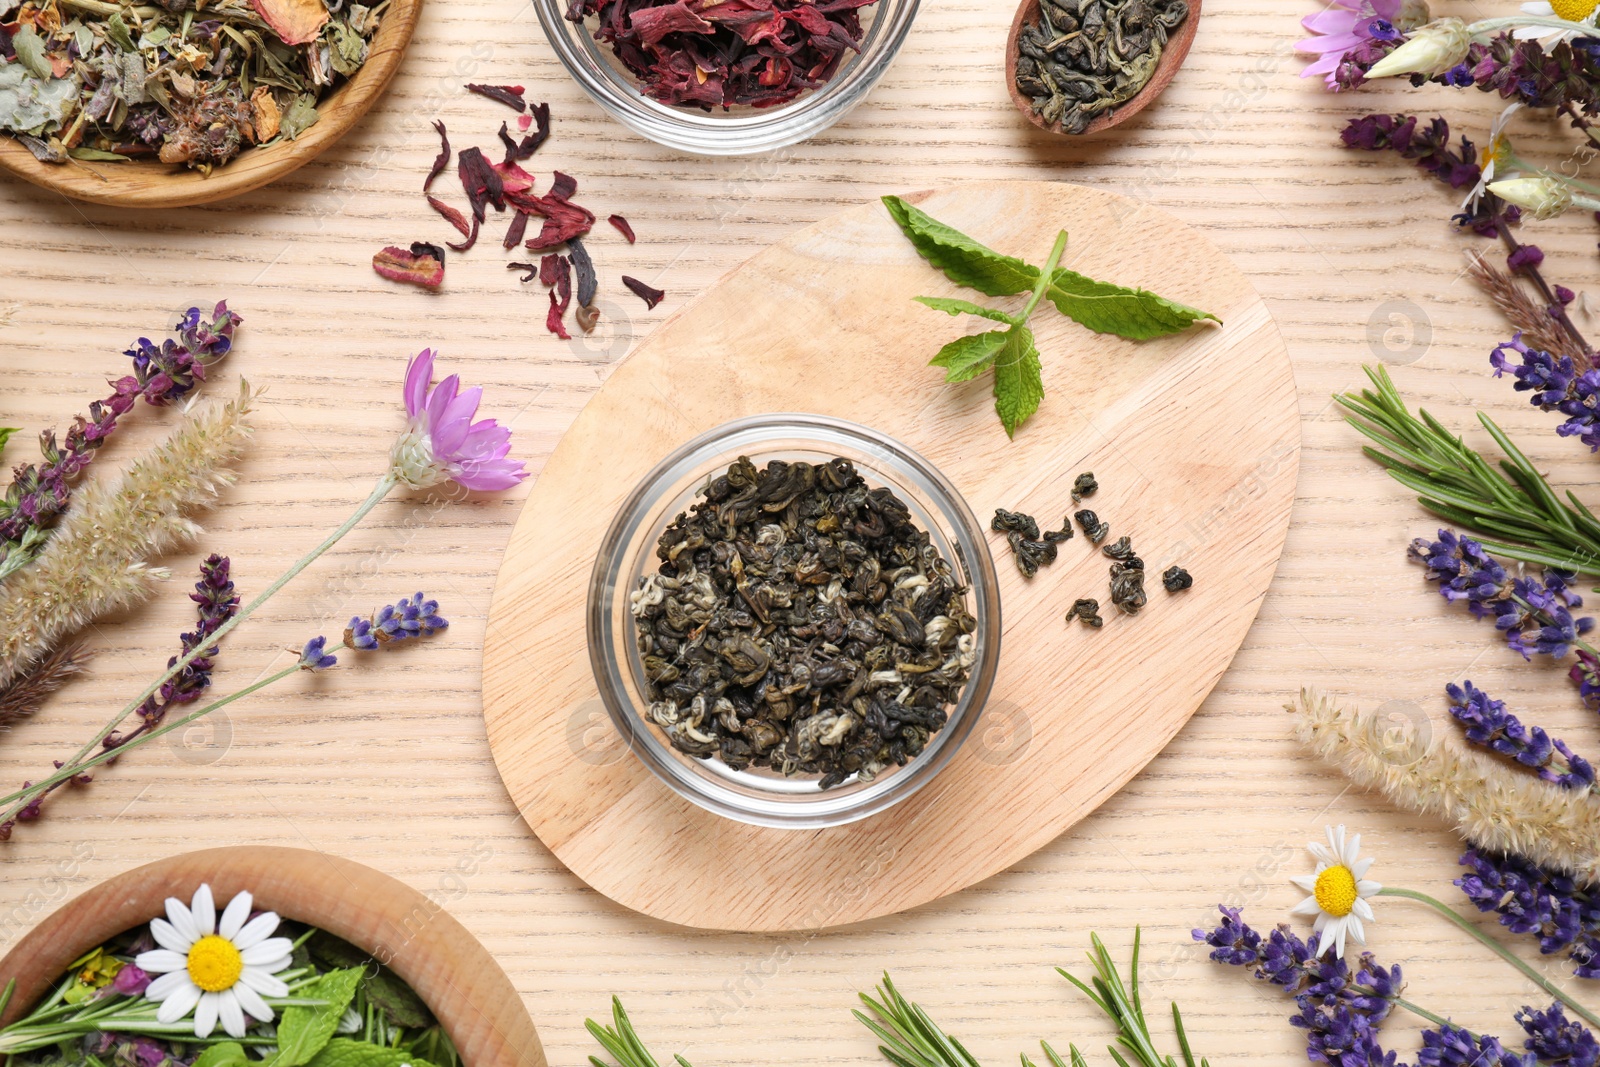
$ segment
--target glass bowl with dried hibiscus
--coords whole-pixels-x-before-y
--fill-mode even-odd
[[[998,586],[984,530],[954,486],[919,454],[870,428],[816,414],[780,413],[735,420],[689,441],[658,464],[624,502],[600,546],[591,579],[587,618],[589,652],[601,698],[631,751],[681,796],[717,814],[762,826],[806,828],[844,824],[885,810],[921,790],[947,766],[981,717],[998,665],[1000,634]]]
[[[612,116],[654,141],[687,152],[709,155],[736,155],[770,150],[799,142],[833,125],[859,103],[888,69],[910,30],[919,0],[533,0],[541,23],[560,59],[580,85]]]
[[[0,963],[0,1055],[12,1067],[544,1067],[537,1036],[511,983],[467,931],[421,894],[366,867],[297,848],[221,848],[162,860],[114,878],[77,898],[22,939]]]

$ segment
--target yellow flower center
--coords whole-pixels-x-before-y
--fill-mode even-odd
[[[228,939],[215,935],[207,935],[199,940],[190,948],[187,958],[187,969],[190,979],[205,992],[218,992],[231,988],[241,976],[244,964],[240,952]]]
[[[1551,5],[1554,12],[1558,17],[1571,21],[1581,21],[1592,15],[1600,4],[1600,0],[1551,0]]]
[[[1480,171],[1487,171],[1492,164],[1496,165],[1507,160],[1510,155],[1511,145],[1508,137],[1502,136],[1494,139],[1490,145],[1481,151]],[[1600,3],[1600,0],[1594,0],[1595,3]]]
[[[1358,898],[1357,883],[1353,872],[1347,867],[1341,865],[1328,868],[1318,875],[1314,886],[1313,895],[1319,907],[1332,916],[1341,918],[1350,914]]]

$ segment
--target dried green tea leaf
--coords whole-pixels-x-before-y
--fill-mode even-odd
[[[1008,331],[992,331],[956,339],[944,346],[936,356],[930,361],[930,365],[943,367],[947,370],[946,382],[959,382],[969,380],[989,369],[997,355],[1005,345]]]
[[[318,121],[319,116],[315,106],[315,95],[308,93],[298,95],[281,117],[279,131],[282,136],[292,141]]]
[[[106,36],[124,52],[135,52],[136,48],[130,33],[120,12],[114,12],[108,19],[106,25]]]
[[[45,43],[32,24],[25,24],[11,39],[11,44],[20,63],[37,78],[47,81],[53,80],[54,72],[46,54]]]
[[[936,310],[943,311],[953,316],[961,314],[970,314],[1009,324],[1017,323],[1017,318],[1002,311],[959,299],[931,297],[915,297],[916,301]]]
[[[1010,295],[1031,290],[1038,279],[1038,269],[1014,257],[1001,255],[951,227],[939,222],[897,196],[885,196],[882,200],[891,216],[921,255],[955,282],[991,296]]]
[[[1005,344],[994,361],[996,409],[1008,436],[1014,437],[1016,429],[1036,411],[1043,398],[1042,368],[1032,333],[1026,326],[1017,326],[1005,332]]]
[[[1202,319],[1221,322],[1215,315],[1165,298],[1140,288],[1130,288],[1090,278],[1062,267],[1056,271],[1046,295],[1060,312],[1096,332],[1113,334],[1127,339],[1142,340],[1180,332]]]

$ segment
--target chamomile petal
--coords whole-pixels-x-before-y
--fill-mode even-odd
[[[177,990],[186,985],[193,985],[185,969],[180,969],[164,974],[153,980],[147,988],[146,993],[150,1000],[164,1000]]]
[[[1317,951],[1320,956],[1331,952],[1342,959],[1349,938],[1365,945],[1364,921],[1376,921],[1368,899],[1381,889],[1379,884],[1361,879],[1373,862],[1360,855],[1360,834],[1347,834],[1344,825],[1326,828],[1326,844],[1313,843],[1309,849],[1319,861],[1314,875],[1291,878],[1292,884],[1312,894],[1293,909],[1294,916],[1314,917],[1314,929],[1318,936]]]
[[[248,920],[253,906],[253,896],[248,892],[240,892],[230,902],[225,909],[218,923],[217,933],[239,945],[241,931]]]
[[[134,961],[135,965],[149,973],[163,975],[173,972],[183,972],[187,965],[187,958],[184,953],[167,949],[156,949],[138,954]]]
[[[276,913],[266,912],[245,923],[236,935],[232,939],[235,945],[242,950],[249,949],[265,941],[276,929],[280,921]]]
[[[163,998],[157,1012],[157,1020],[164,1024],[174,1023],[191,1012],[201,999],[202,990],[185,976],[185,981],[178,984],[176,988]]]
[[[167,901],[167,919],[153,918],[150,932],[162,949],[139,955],[135,963],[161,975],[144,991],[147,999],[159,1002],[157,1020],[170,1025],[193,1013],[192,1024],[196,1038],[207,1039],[219,1024],[234,1038],[244,1037],[249,1025],[246,1014],[266,1024],[275,1014],[264,998],[285,996],[287,985],[275,974],[291,966],[292,941],[273,936],[279,924],[278,915],[269,912],[250,918],[254,898],[248,893],[238,893],[218,915],[210,885],[201,885],[188,908],[174,898]]]
[[[195,893],[191,903],[190,912],[199,938],[216,933],[216,914],[214,900],[209,884],[202,883]]]
[[[237,993],[238,985],[216,994],[218,1017],[228,1035],[238,1038],[245,1036],[246,1022]]]

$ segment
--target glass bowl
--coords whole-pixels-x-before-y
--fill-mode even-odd
[[[560,60],[581,87],[610,115],[647,138],[680,151],[711,156],[743,155],[773,150],[800,142],[835,124],[861,101],[890,66],[908,34],[920,0],[881,0],[860,10],[863,32],[860,54],[847,54],[833,78],[819,89],[810,90],[786,105],[768,108],[736,107],[726,113],[719,108],[712,112],[661,103],[640,93],[633,76],[615,58],[610,46],[593,38],[594,18],[579,24],[565,19],[569,0],[533,0],[541,26]]]
[[[587,634],[591,663],[602,700],[627,747],[678,794],[709,811],[743,822],[782,828],[817,828],[847,823],[881,812],[923,788],[945,767],[974,728],[993,685],[999,657],[1000,611],[996,574],[983,528],[954,486],[927,461],[902,444],[863,426],[815,414],[783,413],[740,419],[712,429],[677,449],[651,470],[623,503],[598,552],[591,579],[587,610]],[[690,506],[711,478],[721,474],[740,456],[749,456],[759,469],[772,459],[822,463],[839,456],[850,460],[870,486],[890,488],[909,508],[913,519],[967,585],[967,607],[976,620],[974,660],[970,676],[945,725],[907,765],[887,767],[868,783],[852,779],[823,791],[814,776],[785,777],[765,767],[734,771],[716,758],[699,759],[673,749],[660,728],[644,719],[648,688],[628,599],[644,575],[658,567],[655,546],[667,525]]]

